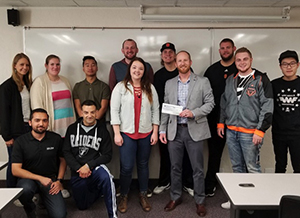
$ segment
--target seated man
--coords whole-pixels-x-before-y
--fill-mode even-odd
[[[62,182],[66,167],[66,163],[62,154],[62,141],[61,136],[53,132],[47,131],[49,121],[49,117],[47,113],[44,109],[39,108],[32,111],[29,122],[29,124],[32,128],[32,131],[21,136],[15,141],[12,157],[12,172],[14,176],[19,177],[17,187],[23,188],[23,192],[19,199],[24,206],[25,211],[28,217],[36,217],[36,206],[32,200],[35,193],[39,193],[48,212],[49,217],[58,218],[66,217],[67,213],[65,204],[61,193],[62,187],[61,180]]]
[[[105,202],[108,214],[110,218],[117,217],[116,210],[115,187],[112,178],[113,178],[108,169],[104,164],[108,163],[112,157],[112,145],[110,136],[104,123],[100,123],[96,118],[96,103],[91,100],[86,100],[81,105],[82,117],[68,127],[64,142],[63,151],[68,165],[70,166],[72,175],[70,181],[73,193],[73,197],[79,210],[84,210],[91,206],[101,195],[104,195]]]

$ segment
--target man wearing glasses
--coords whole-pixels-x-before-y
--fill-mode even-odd
[[[272,81],[274,100],[274,109],[272,129],[272,136],[276,163],[275,168],[275,173],[285,173],[287,164],[287,152],[289,151],[291,157],[291,161],[294,173],[300,173],[300,148],[299,144],[300,136],[300,90],[300,79],[298,75],[296,75],[299,64],[298,54],[294,51],[288,50],[280,54],[279,59],[279,65],[282,72],[283,76]]]

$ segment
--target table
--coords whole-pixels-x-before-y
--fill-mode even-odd
[[[0,170],[1,170],[7,166],[8,164],[8,162],[4,161],[0,161]]]
[[[233,218],[239,217],[240,210],[266,210],[279,209],[280,200],[283,195],[300,195],[300,174],[269,174],[263,173],[259,174],[241,173],[217,173],[217,178],[222,188],[226,194],[231,203],[230,213],[230,217]],[[253,184],[255,187],[242,187],[238,184]]]
[[[7,205],[15,200],[22,194],[23,190],[23,188],[0,188],[0,218],[1,216],[3,211]]]

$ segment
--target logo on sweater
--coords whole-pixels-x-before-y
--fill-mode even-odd
[[[79,157],[83,157],[84,156],[88,153],[89,149],[90,148],[84,147],[79,147]]]
[[[256,94],[256,92],[255,88],[253,88],[249,87],[246,92],[246,94],[250,97]]]
[[[287,88],[286,90],[284,89],[280,90],[282,91],[278,93],[276,97],[276,100],[279,106],[282,110],[283,111],[288,113],[291,112],[295,111],[296,108],[299,107],[300,97],[299,99],[300,93],[297,93],[296,89]]]

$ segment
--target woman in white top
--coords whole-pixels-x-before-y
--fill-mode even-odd
[[[30,98],[29,91],[31,87],[32,83],[32,66],[29,57],[22,53],[18,53],[14,58],[12,64],[12,76],[0,85],[0,126],[2,138],[3,138],[7,147],[8,153],[8,159],[9,161],[7,169],[7,176],[6,180],[7,184],[7,187],[16,187],[17,182],[17,178],[12,175],[11,168],[11,154],[13,149],[13,145],[16,138],[25,133],[30,131],[31,129],[28,124],[28,122],[30,115]]]
[[[146,66],[144,60],[136,57],[131,62],[128,67],[126,76],[123,81],[119,82],[115,87],[112,93],[111,104],[111,122],[114,132],[114,141],[117,146],[119,146],[121,167],[120,172],[120,184],[121,200],[118,206],[118,210],[122,213],[127,212],[127,196],[132,178],[132,172],[136,160],[137,164],[138,177],[140,192],[140,203],[143,210],[147,212],[151,210],[151,206],[147,199],[147,195],[149,172],[148,164],[152,145],[156,144],[158,137],[159,113],[159,108],[158,97],[155,88],[150,82],[146,73]]]

